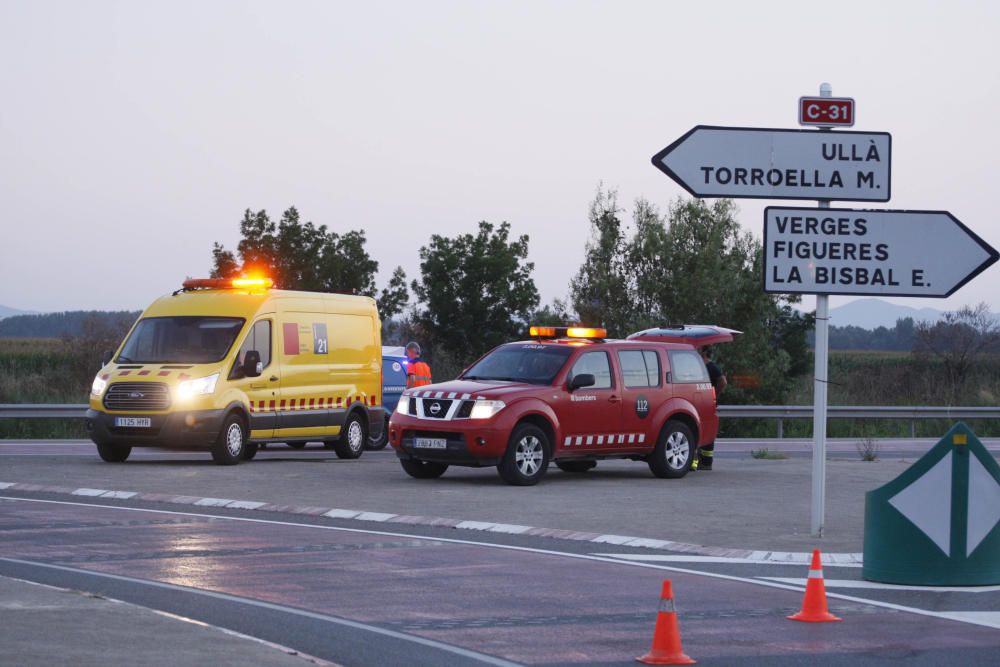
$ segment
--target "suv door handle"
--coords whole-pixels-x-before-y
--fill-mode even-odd
[[[611,395],[608,400],[612,403],[617,403],[621,402],[621,398],[615,395]]]

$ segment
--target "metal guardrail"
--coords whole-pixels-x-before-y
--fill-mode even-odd
[[[910,421],[910,437],[915,437],[917,420],[938,419],[955,420],[1000,419],[1000,407],[926,406],[828,406],[828,419],[893,419]],[[777,406],[745,405],[719,405],[718,410],[720,418],[730,419],[756,418],[777,420],[777,438],[784,438],[784,421],[788,419],[811,419],[813,415],[813,405]],[[84,418],[88,406],[79,404],[0,404],[0,418],[63,419]]]

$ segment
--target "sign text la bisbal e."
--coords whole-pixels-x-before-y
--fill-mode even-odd
[[[889,201],[891,192],[891,135],[887,133],[750,128],[697,126],[653,157],[652,163],[694,195],[700,197]]]

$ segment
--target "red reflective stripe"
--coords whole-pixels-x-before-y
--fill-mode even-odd
[[[336,404],[338,407],[342,405],[343,399],[342,397],[337,397],[336,402]]]
[[[168,371],[160,370],[157,375],[160,377],[164,377],[169,376],[170,372],[171,371]]]
[[[315,405],[315,400],[314,398],[310,398],[309,401],[309,407],[310,409],[314,409]]]
[[[185,373],[180,373],[179,376],[179,380],[183,381],[189,379],[191,376]]]
[[[279,410],[284,410],[286,406],[286,401],[284,400],[280,400]],[[271,401],[271,406],[273,410],[274,405],[274,401]]]
[[[249,405],[249,409],[251,413],[255,412],[254,402],[253,404],[252,400]]]
[[[149,375],[150,371],[148,370],[142,370],[137,373],[137,376],[145,376]]]
[[[257,410],[262,411],[266,410],[266,402],[262,400],[260,401],[259,402],[259,406]],[[273,401],[272,403],[272,409],[273,407]]]
[[[126,376],[130,374],[130,371],[128,370],[124,370],[119,372],[119,376]]]

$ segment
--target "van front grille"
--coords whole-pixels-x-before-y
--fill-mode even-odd
[[[108,410],[121,411],[164,411],[170,408],[171,400],[169,388],[164,383],[148,382],[123,382],[111,384],[104,397],[103,404]]]

